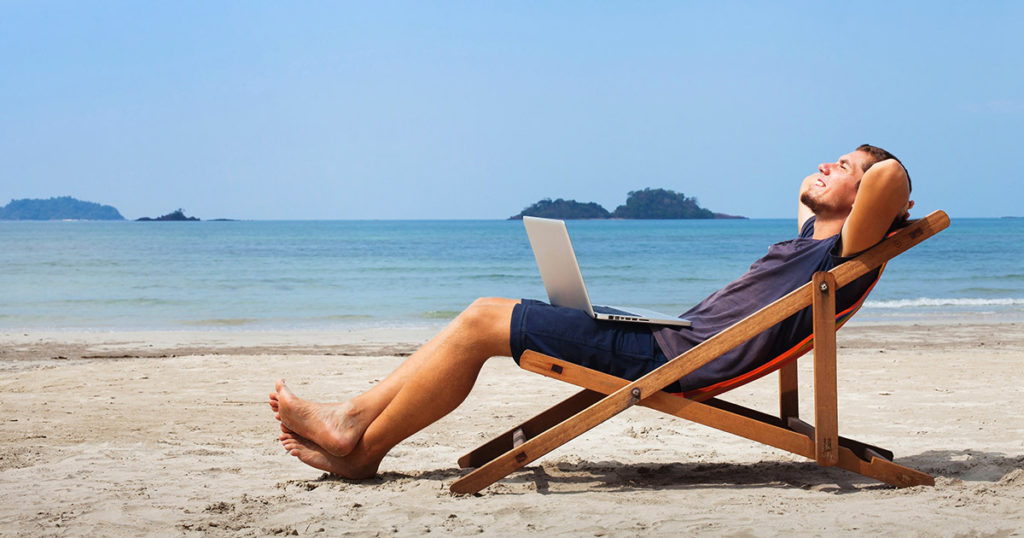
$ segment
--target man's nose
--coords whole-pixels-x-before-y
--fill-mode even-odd
[[[821,163],[818,168],[818,170],[822,173],[827,175],[830,173],[831,163]]]

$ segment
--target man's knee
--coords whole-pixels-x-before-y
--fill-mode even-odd
[[[510,325],[513,307],[520,301],[501,298],[479,298],[463,311],[455,321],[468,339],[476,341],[476,345],[483,346],[497,354],[508,354]]]
[[[485,329],[492,326],[499,327],[504,325],[507,330],[507,324],[511,317],[512,310],[519,301],[504,298],[484,297],[475,300],[470,306],[466,308],[460,316],[466,324],[474,326],[480,329]]]
[[[480,297],[473,301],[467,309],[484,308],[510,308],[519,303],[520,301],[512,299],[496,297]]]

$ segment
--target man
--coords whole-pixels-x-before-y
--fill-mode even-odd
[[[693,322],[693,328],[664,328],[596,321],[578,310],[555,307],[535,301],[481,297],[374,388],[344,403],[321,404],[296,397],[280,379],[270,397],[270,405],[281,424],[280,440],[290,454],[309,466],[353,479],[372,477],[392,447],[455,409],[469,393],[485,360],[494,356],[520,356],[525,349],[532,349],[632,380],[643,375],[723,329],[808,281],[815,270],[826,270],[879,242],[891,227],[906,219],[911,206],[909,176],[899,160],[880,148],[863,145],[832,163],[824,163],[801,183],[798,216],[801,237],[773,245],[767,255],[753,264],[748,272],[682,315]],[[809,312],[803,311],[759,335],[731,353],[718,358],[665,390],[684,390],[711,385],[752,369],[810,333]],[[837,298],[841,308],[865,291],[871,277],[844,286]]]

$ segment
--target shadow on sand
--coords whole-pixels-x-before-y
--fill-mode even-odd
[[[727,463],[635,463],[625,464],[613,461],[579,462],[552,461],[529,466],[500,481],[484,492],[499,493],[569,493],[599,490],[610,491],[678,489],[715,487],[752,488],[774,487],[787,488],[793,487],[842,494],[869,490],[894,489],[887,485],[842,469],[822,467],[813,462],[772,461],[739,464]],[[999,483],[1003,481],[1024,482],[1024,455],[1010,455],[965,449],[930,451],[898,459],[900,463],[950,481]],[[337,487],[355,486],[377,488],[422,481],[444,482],[446,486],[468,472],[454,467],[419,472],[405,473],[397,471],[385,472],[370,480],[354,481],[326,474],[315,480],[305,481],[291,481],[281,485],[285,488],[316,489],[322,486]]]

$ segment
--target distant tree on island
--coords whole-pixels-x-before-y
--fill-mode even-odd
[[[200,221],[200,219],[195,217],[187,217],[182,209],[179,209],[170,213],[155,218],[143,217],[136,220],[139,221],[146,222],[167,221]]]
[[[513,216],[508,220],[520,220],[525,216],[566,219],[607,219],[612,215],[604,208],[595,202],[583,203],[572,200],[565,200],[560,198],[555,200],[548,198],[540,201],[526,208],[517,215]]]
[[[626,204],[618,206],[612,214],[613,218],[634,219],[711,219],[716,217],[712,211],[699,206],[696,199],[670,190],[645,188],[644,190],[629,192]]]
[[[112,206],[78,200],[69,196],[63,196],[46,199],[29,199],[13,200],[8,204],[0,209],[0,220],[125,220],[118,210]]]
[[[629,192],[626,204],[620,206],[613,212],[609,212],[597,203],[581,203],[574,200],[544,199],[526,208],[517,215],[510,217],[509,220],[520,220],[525,216],[565,219],[605,219],[609,218],[628,219],[742,219],[746,217],[713,212],[698,205],[697,200],[671,190],[646,188],[640,191]]]

